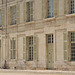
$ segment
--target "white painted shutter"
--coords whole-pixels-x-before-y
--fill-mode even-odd
[[[26,37],[23,37],[23,58],[26,62]]]
[[[20,22],[20,4],[17,4],[17,24],[21,23]]]
[[[35,61],[36,60],[37,62],[38,58],[38,39],[37,35],[34,35],[33,40],[33,60]]]
[[[68,60],[68,55],[67,46],[68,48],[67,43],[67,32],[65,30],[64,35],[64,60]]]

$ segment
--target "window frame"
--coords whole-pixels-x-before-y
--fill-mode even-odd
[[[54,0],[47,0],[47,18],[51,18],[54,17]],[[51,3],[50,3],[51,2]],[[49,3],[50,3],[50,4]]]
[[[33,21],[33,8],[34,10],[33,5],[33,1],[28,1],[30,2],[26,2],[26,16],[27,14],[26,18],[26,22],[30,22]]]
[[[33,36],[28,36],[26,37],[27,39],[26,38],[27,44],[27,60],[29,61],[33,61],[33,48],[34,50],[33,46],[34,48],[33,41]],[[30,50],[28,49],[31,48]]]
[[[17,24],[17,9],[16,5],[10,7],[10,12],[11,16],[10,17],[11,21],[10,25],[14,25]],[[16,10],[13,12],[11,11]],[[15,19],[14,20],[14,18],[15,18]]]
[[[14,38],[10,39],[10,59],[16,59],[16,40],[17,39]],[[15,53],[14,54],[14,52],[15,52]],[[15,55],[15,56],[14,57],[14,55]]]

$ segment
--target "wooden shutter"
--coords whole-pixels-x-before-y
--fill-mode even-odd
[[[13,59],[16,59],[16,38],[14,38],[13,41]]]
[[[36,60],[37,62],[38,58],[38,39],[37,35],[34,35],[33,40],[33,60],[35,61]]]
[[[26,19],[25,21],[26,15],[26,3],[24,1],[23,6],[23,20],[25,23]]]
[[[55,0],[53,1],[54,5],[53,3],[53,9],[54,11],[53,12],[55,17],[56,17],[58,12],[58,8],[59,4],[58,5],[59,1],[60,0]]]
[[[1,18],[2,26],[6,25],[5,24],[5,14],[4,16],[5,9],[3,7],[2,12],[2,16]]]
[[[68,0],[67,5],[68,3],[68,8],[67,11],[68,9],[68,14],[72,13],[71,12],[71,0]]]
[[[65,30],[64,35],[64,60],[67,60],[68,59],[68,55],[67,46],[68,48],[67,43],[67,32]]]
[[[17,4],[17,24],[21,23],[20,22],[20,4]]]
[[[12,48],[13,50],[12,43],[12,39],[10,39],[10,57],[12,60]]]
[[[10,7],[8,7],[7,10],[7,25],[10,25],[10,19],[11,21],[10,16]]]
[[[42,12],[43,18],[47,18],[47,10],[48,12],[47,0],[42,0],[43,1],[42,4],[43,2],[42,7],[43,12],[42,10],[43,14]]]
[[[23,40],[23,58],[26,62],[26,37],[24,35]]]

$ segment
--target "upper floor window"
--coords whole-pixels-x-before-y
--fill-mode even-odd
[[[11,2],[16,0],[7,0],[7,2]]]
[[[53,17],[53,0],[47,0],[48,11],[47,14],[47,18],[49,18]]]
[[[10,16],[11,20],[11,25],[17,24],[16,23],[16,6],[14,6],[10,8],[10,12],[11,12],[10,14],[11,18]]]
[[[0,10],[0,28],[2,25],[2,14]]]
[[[27,17],[25,18],[27,18],[26,21],[28,22],[33,21],[33,1],[29,2],[26,3],[26,8],[27,14],[26,12]]]
[[[71,0],[71,13],[75,13],[75,0]]]

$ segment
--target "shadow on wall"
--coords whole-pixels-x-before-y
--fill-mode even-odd
[[[6,59],[2,68],[3,69],[10,69],[8,65]]]

